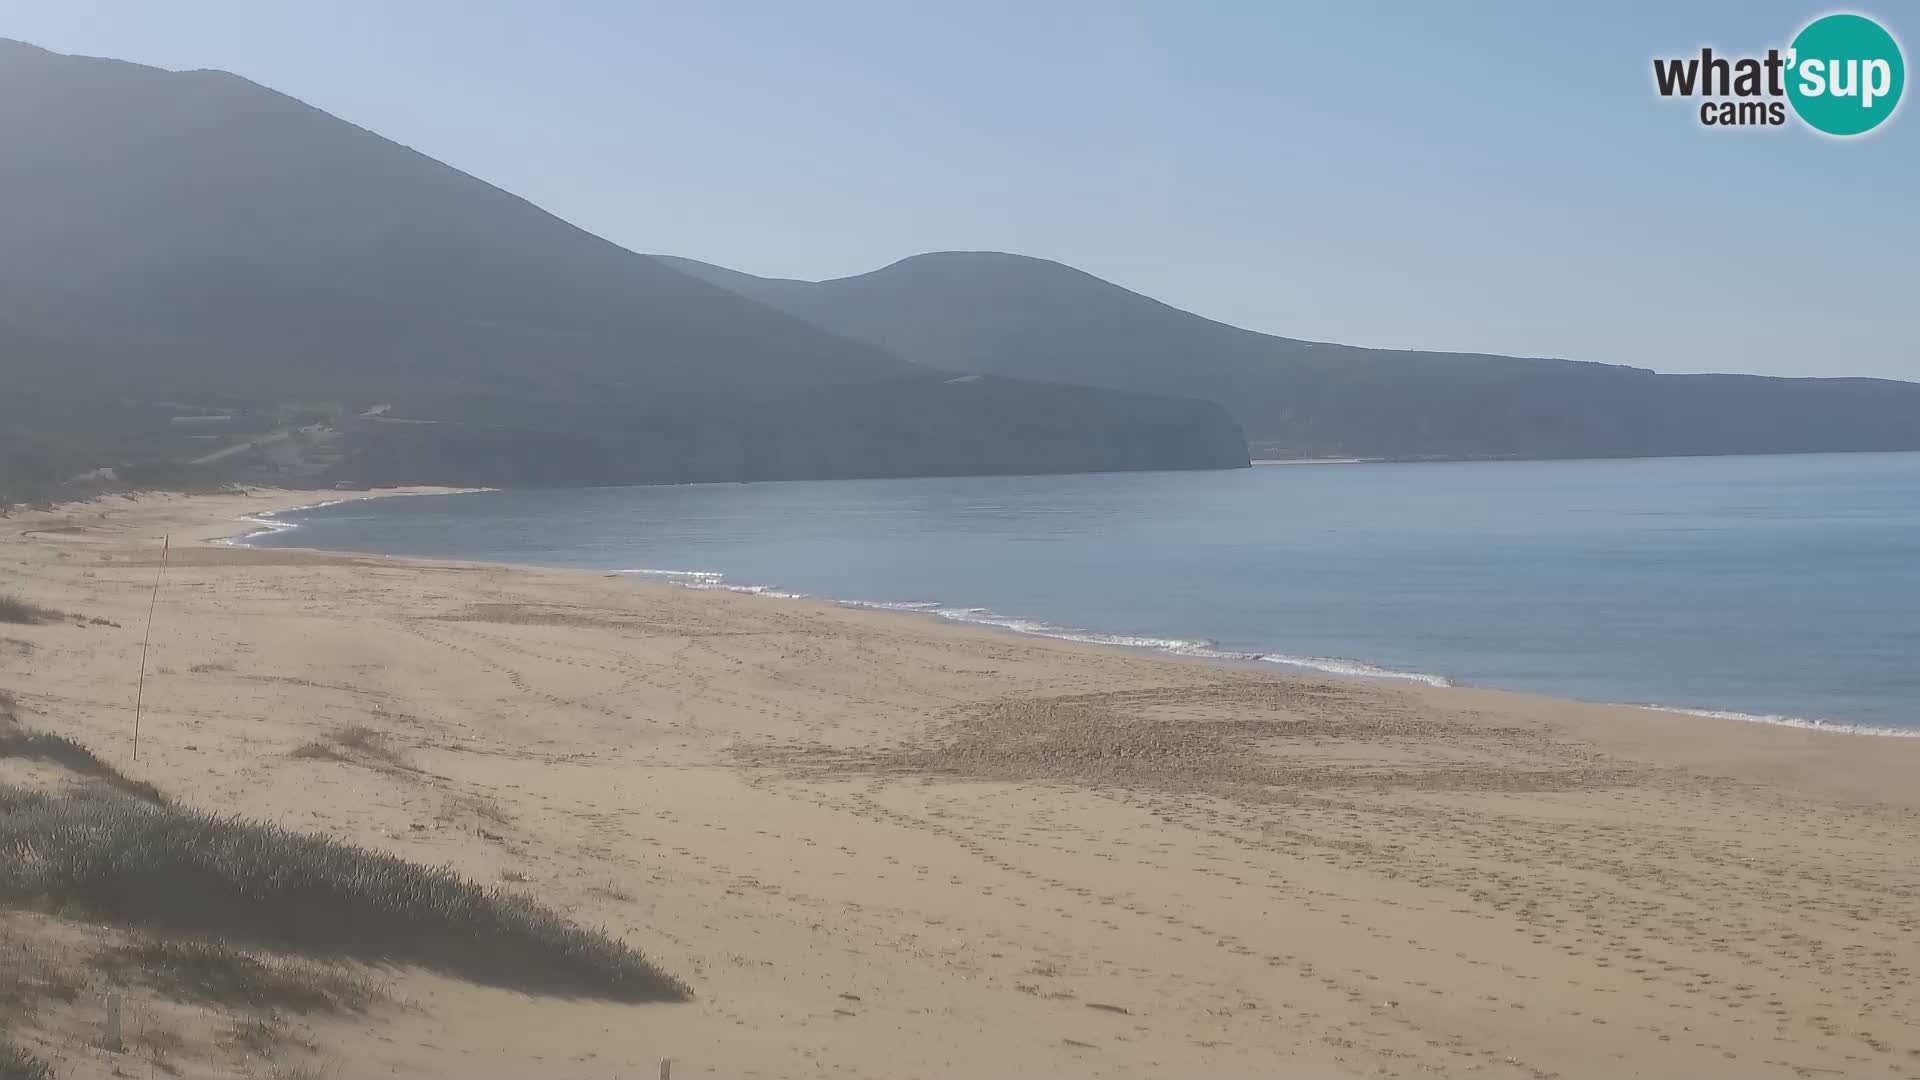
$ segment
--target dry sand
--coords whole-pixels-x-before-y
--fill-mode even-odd
[[[0,520],[0,591],[119,625],[0,626],[0,680],[33,726],[70,735],[183,801],[348,839],[523,890],[638,945],[696,989],[692,1004],[635,1006],[521,994],[399,968],[378,972],[389,1003],[360,1016],[302,1018],[314,1065],[334,1075],[649,1076],[670,1056],[677,1076],[1419,1076],[1916,1076],[1920,1062],[1920,740],[1830,734],[1470,690],[1429,690],[1270,674],[959,628],[916,616],[658,586],[609,575],[213,547],[191,542],[238,531],[237,515],[311,496],[114,499]],[[128,760],[133,684],[158,534],[176,538],[155,621],[140,762]],[[87,1048],[57,1009],[35,1036],[68,1076],[150,1069]],[[273,1067],[172,1013],[185,1027],[171,1053],[200,1071],[271,1073]],[[296,758],[295,749],[357,724],[386,733],[385,753]],[[10,934],[93,932],[13,918]]]

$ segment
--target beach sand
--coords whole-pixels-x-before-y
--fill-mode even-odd
[[[1915,1076],[1920,1063],[1920,740],[1827,733],[1498,693],[1291,676],[1002,634],[919,616],[673,587],[612,575],[207,546],[245,513],[311,501],[312,494],[260,492],[245,496],[120,498],[0,519],[0,591],[111,624],[0,625],[0,687],[18,697],[22,723],[71,736],[185,803],[339,837],[525,892],[641,948],[695,990],[690,1004],[627,1005],[490,988],[400,967],[378,971],[387,1003],[362,1014],[297,1017],[305,1061],[331,1075],[651,1076],[668,1056],[675,1076]],[[28,1037],[67,1077],[150,1070],[85,1045],[86,998],[41,1013]],[[278,1066],[220,1039],[219,1016],[165,1007],[188,1072],[269,1075]],[[135,677],[161,534],[174,539],[154,618],[139,762],[129,761]],[[105,931],[13,914],[0,933],[75,950]],[[298,758],[294,750],[359,725],[385,734],[382,752]]]

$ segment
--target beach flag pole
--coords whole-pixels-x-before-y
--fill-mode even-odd
[[[168,560],[170,537],[163,535],[163,547],[150,600],[149,612],[142,647],[139,674],[137,682],[133,738],[132,758],[137,762],[141,713],[143,703],[144,679],[157,595]]]

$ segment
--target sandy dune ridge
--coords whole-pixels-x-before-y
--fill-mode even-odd
[[[669,1056],[676,1075],[1920,1076],[1920,740],[1824,733],[1464,689],[1437,690],[1284,675],[1001,634],[904,614],[679,588],[615,575],[208,546],[243,514],[312,500],[308,493],[114,499],[0,519],[0,591],[103,622],[0,627],[0,681],[34,727],[71,736],[183,802],[339,837],[517,889],[638,945],[695,989],[693,1003],[637,1006],[489,988],[402,967],[376,970],[383,1001],[362,1013],[300,1017],[305,1062],[334,1075],[649,1075]],[[40,1014],[28,1036],[68,1076],[107,1074],[126,1061],[85,1046],[87,999]],[[270,1075],[276,1066],[168,1004],[190,1072]],[[128,761],[134,675],[160,534],[174,544],[156,614],[139,763]],[[0,915],[6,934],[79,949],[95,928]],[[0,780],[30,780],[22,763],[0,760]]]

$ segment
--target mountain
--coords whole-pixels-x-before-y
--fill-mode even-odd
[[[868,274],[821,282],[760,278],[686,259],[661,256],[664,264],[801,318],[833,333],[879,346],[917,363],[952,370],[1095,385],[1140,392],[1189,394],[1225,404],[1243,427],[1257,457],[1547,458],[1920,449],[1920,384],[1870,379],[1790,379],[1737,375],[1673,375],[1596,363],[1469,354],[1393,351],[1301,341],[1251,332],[1182,311],[1059,263],[998,252],[946,252],[914,256]]]
[[[172,72],[111,60],[67,56],[0,39],[0,365],[9,389],[0,416],[5,461],[40,461],[36,475],[77,465],[128,465],[153,475],[219,477],[239,472],[333,480],[514,484],[580,484],[992,472],[1244,466],[1241,435],[1220,407],[1190,399],[943,373],[836,334],[591,235],[496,187],[291,98],[221,71]],[[80,404],[78,429],[44,420]]]

